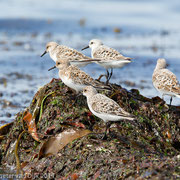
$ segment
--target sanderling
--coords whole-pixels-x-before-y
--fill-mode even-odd
[[[98,93],[97,93],[96,89],[91,86],[88,86],[83,89],[83,95],[87,97],[87,103],[90,110],[93,114],[103,120],[106,124],[106,128],[104,136],[105,138],[108,128],[110,127],[110,123],[107,123],[112,121],[129,120],[135,120],[133,116],[129,113],[124,110],[113,100],[102,94]]]
[[[96,39],[92,39],[87,47],[83,48],[82,50],[89,48],[91,48],[91,57],[96,59],[100,59],[102,61],[95,62],[98,64],[102,66],[106,69],[107,73],[106,79],[107,77],[107,83],[108,83],[111,77],[113,72],[113,68],[120,68],[127,64],[131,62],[131,58],[127,57],[125,57],[117,51],[115,49],[108,47],[104,45],[103,44],[101,40]],[[109,73],[108,69],[111,69],[111,73]],[[100,80],[100,78],[105,75],[101,75],[99,78]]]
[[[154,87],[162,94],[162,98],[164,98],[164,94],[165,95],[171,96],[170,101],[170,106],[172,102],[172,97],[179,97],[180,99],[180,85],[178,81],[176,76],[170,70],[166,69],[166,60],[164,59],[158,59],[157,62],[157,64],[153,73],[152,80]]]
[[[62,59],[71,58],[72,60],[69,59],[70,63],[79,67],[82,67],[87,65],[88,64],[92,63],[93,61],[97,61],[83,54],[72,48],[62,45],[60,45],[55,42],[48,42],[46,45],[46,49],[44,53],[41,56],[41,57],[45,55],[45,54],[49,52],[50,56],[55,62],[59,59]]]
[[[56,68],[60,69],[59,70],[59,75],[60,79],[64,82],[64,84],[73,89],[78,93],[84,90],[83,89],[83,88],[89,85],[90,85],[98,89],[103,89],[110,90],[111,88],[103,83],[96,80],[95,80],[83,71],[78,68],[77,66],[71,65],[68,59],[58,59],[56,62],[56,66],[53,67],[48,70],[50,70]]]

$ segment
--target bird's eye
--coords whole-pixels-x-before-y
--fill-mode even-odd
[[[86,88],[84,91],[85,92],[87,92]]]
[[[93,44],[93,42],[89,43],[92,44]]]
[[[60,62],[58,62],[57,65],[60,65]]]

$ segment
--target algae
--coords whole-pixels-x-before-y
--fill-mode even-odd
[[[94,116],[89,110],[86,103],[86,97],[80,96],[76,102],[76,95],[71,89],[67,87],[59,80],[55,79],[40,89],[35,95],[30,105],[27,109],[32,113],[37,109],[35,120],[38,135],[40,142],[35,141],[30,133],[21,134],[24,130],[28,131],[28,126],[22,121],[26,110],[18,113],[16,118],[7,132],[3,136],[0,143],[0,164],[5,165],[16,165],[17,154],[18,155],[20,168],[24,176],[30,175],[36,179],[56,179],[60,178],[69,179],[139,179],[176,179],[180,177],[180,131],[180,107],[174,106],[169,107],[161,98],[157,97],[150,99],[142,96],[138,90],[134,90],[128,91],[120,86],[115,84],[110,85],[113,87],[112,92],[101,91],[105,94],[113,99],[123,108],[127,111],[135,115],[137,120],[132,123],[128,121],[121,121],[112,124],[108,136],[107,140],[102,140],[101,138],[105,128],[103,121]],[[68,129],[75,128],[80,130],[87,129],[94,132],[69,143],[55,155],[39,158],[38,154],[44,142]],[[15,147],[18,142],[18,153]],[[20,136],[21,140],[17,142]]]

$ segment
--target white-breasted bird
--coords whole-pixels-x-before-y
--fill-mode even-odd
[[[64,84],[73,89],[78,93],[84,90],[83,89],[83,88],[89,85],[90,85],[98,89],[102,89],[111,90],[111,88],[107,85],[102,82],[100,82],[94,79],[83,71],[78,68],[77,66],[71,65],[68,59],[59,59],[56,61],[56,65],[49,69],[50,70],[55,69],[53,68],[58,68],[59,70],[59,76],[61,80],[62,80]]]
[[[170,106],[172,102],[172,97],[176,97],[180,98],[180,85],[175,74],[173,74],[170,70],[166,69],[166,60],[161,58],[157,60],[157,63],[152,76],[152,81],[155,88],[162,94],[162,98],[164,98],[164,95],[167,95],[171,97],[170,100]]]
[[[81,53],[74,49],[67,46],[61,45],[55,42],[48,42],[46,45],[46,49],[42,55],[41,56],[41,57],[45,55],[46,53],[50,53],[49,54],[52,60],[56,62],[59,59],[70,59],[70,63],[79,67],[81,67],[86,66],[86,65],[96,61],[89,57]]]
[[[106,124],[106,129],[104,135],[105,138],[106,136],[107,131],[110,126],[110,123],[108,123],[112,121],[129,120],[135,120],[134,116],[122,109],[115,101],[104,95],[97,92],[96,89],[91,86],[88,86],[83,89],[83,95],[87,97],[87,103],[90,110],[93,114],[103,120]]]
[[[107,83],[109,83],[109,81],[113,73],[113,68],[120,68],[126,65],[127,64],[131,63],[131,59],[130,57],[126,57],[124,56],[116,50],[107,46],[104,45],[101,40],[97,39],[92,39],[87,47],[83,48],[82,50],[89,48],[91,48],[91,57],[96,59],[100,59],[100,61],[96,62],[98,64],[102,66],[106,69],[107,73],[106,80],[107,78]],[[109,74],[109,70],[107,69],[111,69],[111,71]],[[103,75],[102,75],[98,78],[100,79]]]

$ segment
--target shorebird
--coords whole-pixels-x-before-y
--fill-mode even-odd
[[[152,81],[154,86],[162,95],[162,99],[164,99],[164,95],[167,95],[171,97],[170,100],[170,104],[171,106],[173,96],[174,97],[176,97],[180,98],[180,85],[178,81],[176,76],[170,70],[166,69],[166,60],[164,59],[158,59],[157,62],[157,64],[154,70],[152,77]]]
[[[68,58],[71,64],[75,65],[79,67],[82,67],[87,65],[98,60],[93,60],[93,59],[81,53],[74,49],[63,45],[59,45],[58,43],[54,42],[48,42],[46,45],[46,49],[42,55],[41,56],[41,57],[45,55],[46,53],[50,53],[49,54],[52,59],[52,60],[56,62],[59,59],[64,59]],[[71,61],[70,59],[71,57]]]
[[[113,72],[113,68],[120,68],[131,62],[131,58],[127,57],[126,57],[121,54],[116,50],[107,46],[104,45],[101,40],[97,39],[92,39],[87,47],[83,48],[82,50],[89,48],[91,48],[91,57],[96,59],[100,59],[100,61],[96,62],[98,64],[102,66],[106,69],[107,73],[106,78],[107,79],[106,83],[108,84],[110,79],[111,79]],[[106,75],[102,75],[97,79],[99,80]],[[109,73],[108,69],[111,69],[111,72]]]
[[[91,86],[88,86],[83,89],[83,95],[87,97],[87,103],[90,110],[93,114],[103,120],[106,124],[106,128],[103,139],[104,138],[106,137],[107,131],[110,127],[110,123],[108,123],[112,121],[129,120],[135,120],[135,118],[129,113],[124,110],[113,100],[102,94],[98,93],[97,93],[96,89]]]
[[[58,68],[59,70],[59,76],[61,80],[62,80],[64,84],[73,89],[78,93],[84,90],[83,89],[83,88],[89,85],[90,85],[98,89],[102,89],[111,90],[111,88],[107,85],[106,85],[102,82],[95,80],[83,71],[78,68],[77,66],[71,65],[68,59],[59,59],[56,61],[56,65],[49,69],[50,70],[55,69],[53,68]]]

